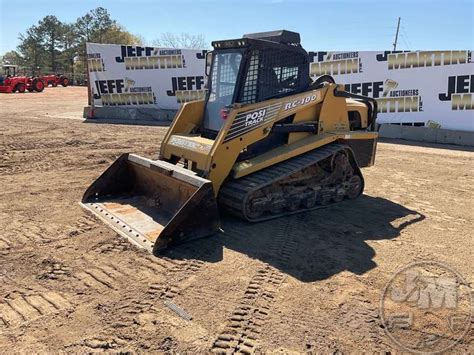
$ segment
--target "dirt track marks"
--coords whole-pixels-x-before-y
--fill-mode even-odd
[[[123,238],[119,238],[117,237],[113,242],[100,245],[98,249],[99,249],[100,253],[108,254],[109,253],[119,253],[129,249],[133,248],[132,244],[125,239]]]
[[[97,226],[99,222],[95,217],[92,217],[88,215],[83,215],[75,222],[69,227],[67,232],[67,236],[73,237],[87,232],[91,230]]]
[[[4,235],[0,236],[0,255],[5,255],[9,254],[13,250],[20,249],[27,245],[31,245],[40,242],[44,242],[48,233],[44,227],[37,225],[26,225],[26,224],[22,226],[15,227],[5,232],[4,231]]]
[[[76,237],[89,231],[96,227],[98,222],[94,218],[84,215],[77,219],[74,223],[65,226],[57,225],[45,225],[41,222],[29,221],[26,223],[18,223],[0,235],[0,255],[5,255],[9,253],[13,250],[17,250],[27,246],[34,247],[37,243],[45,244],[64,239]]]
[[[10,249],[12,248],[13,244],[13,242],[5,237],[1,236],[0,237],[0,255],[7,254]]]
[[[132,249],[139,250],[139,254],[134,261],[134,269],[136,273],[145,276],[162,275],[166,275],[170,278],[176,279],[185,278],[200,270],[200,269],[206,263],[200,260],[191,259],[181,260],[177,260],[164,256],[157,257],[137,248],[124,238],[117,236],[114,241],[103,244],[98,247],[99,252],[102,254],[120,253]]]
[[[176,260],[163,257],[156,257],[149,255],[143,256],[141,254],[134,265],[135,270],[134,275],[139,275],[140,280],[136,280],[140,291],[128,292],[124,292],[121,299],[113,304],[113,308],[119,311],[116,318],[111,319],[112,326],[117,323],[127,327],[140,327],[151,319],[157,319],[158,314],[166,314],[171,317],[177,317],[174,313],[169,312],[168,308],[164,305],[164,301],[171,301],[183,292],[183,286],[187,280],[198,272],[204,267],[205,263],[201,261],[192,259],[188,260]],[[131,277],[128,282],[136,282]]]
[[[378,305],[368,304],[364,298],[356,296],[353,298],[359,303],[358,307],[354,307],[354,305],[345,304],[341,306],[339,315],[335,322],[347,329],[351,329],[355,336],[358,334],[364,334],[362,341],[371,343],[373,347],[380,351],[385,350],[390,347],[386,343],[381,341],[386,339],[383,333],[383,331],[379,324],[380,322]]]
[[[37,277],[40,279],[59,280],[71,275],[71,270],[68,266],[61,262],[51,259],[45,259],[41,264],[41,269],[46,271],[41,274]]]
[[[278,271],[269,266],[264,266],[253,276],[241,300],[230,316],[224,329],[218,336],[212,347],[212,352],[237,352],[250,353],[254,351],[256,347],[259,334],[262,326],[271,311],[271,305],[273,302],[278,288],[282,283],[284,279],[284,275]]]
[[[93,338],[84,340],[79,344],[91,349],[100,349],[105,351],[108,350],[112,350],[119,351],[117,350],[126,351],[126,348],[125,348],[129,341],[117,337],[109,338],[102,337]]]
[[[56,313],[64,309],[70,308],[71,304],[62,296],[58,293],[52,292],[43,292],[38,294],[18,296],[12,299],[7,299],[0,303],[0,326],[16,326],[26,322],[32,321],[42,316]]]
[[[141,267],[150,268],[155,272],[164,272],[165,280],[161,282],[153,283],[149,286],[146,292],[148,298],[129,305],[133,306],[130,310],[134,313],[138,310],[142,312],[150,309],[153,304],[158,300],[165,301],[165,300],[170,301],[182,292],[183,281],[189,278],[201,270],[205,263],[199,260],[188,260],[177,262],[176,260],[168,259],[161,259],[150,256],[150,257],[144,259]]]
[[[212,345],[212,352],[219,353],[252,353],[257,349],[259,336],[261,328],[272,311],[272,305],[279,289],[285,279],[286,275],[274,267],[264,263],[251,278],[242,298],[228,319],[226,325]],[[277,232],[272,236],[273,240],[269,250],[274,257],[277,265],[283,265],[289,262],[297,246],[297,244],[288,233],[292,226],[292,219],[285,221],[280,221],[275,223]]]
[[[126,282],[131,277],[123,269],[111,264],[105,265],[92,267],[81,271],[73,275],[74,278],[79,281],[80,287],[84,287],[100,293],[112,290],[120,290],[118,283]]]
[[[103,142],[99,147],[95,141],[83,141],[76,139],[63,140],[58,138],[48,142],[31,140],[10,142],[0,142],[0,175],[12,175],[23,174],[32,172],[36,173],[54,170],[65,170],[76,169],[85,170],[99,167],[103,164],[108,163],[110,159],[114,160],[115,154],[105,150],[110,149],[115,152],[118,147]],[[77,156],[79,150],[84,149],[91,153],[90,147],[97,152]],[[97,155],[98,159],[92,159],[89,157]]]

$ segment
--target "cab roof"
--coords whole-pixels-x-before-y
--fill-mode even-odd
[[[258,33],[244,34],[242,38],[216,41],[211,42],[214,49],[235,48],[247,47],[251,46],[258,47],[276,47],[281,48],[282,46],[287,46],[290,48],[301,48],[299,33],[285,30],[277,30],[279,31],[260,32]]]

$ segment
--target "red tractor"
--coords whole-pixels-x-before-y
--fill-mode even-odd
[[[68,86],[70,81],[69,80],[66,76],[58,74],[54,75],[46,75],[42,77],[43,81],[46,86],[52,85],[50,86],[57,87],[58,85],[62,85],[64,87]]]
[[[12,93],[16,92],[23,93],[27,90],[30,92],[36,91],[37,92],[43,92],[45,85],[41,78],[36,77],[16,76],[18,66],[14,65],[3,65],[3,75],[0,75],[0,93]]]

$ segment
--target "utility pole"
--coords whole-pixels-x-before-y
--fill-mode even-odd
[[[396,51],[396,49],[398,38],[399,29],[400,25],[401,17],[398,18],[398,22],[395,38],[395,40],[393,44],[393,50]]]

